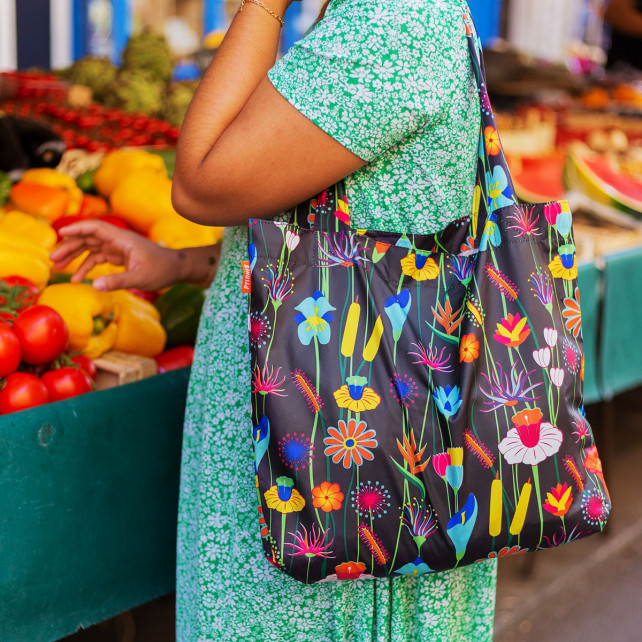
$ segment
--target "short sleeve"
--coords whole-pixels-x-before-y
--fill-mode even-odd
[[[308,35],[293,45],[287,54],[267,73],[271,83],[295,108],[350,151],[369,163],[416,132],[437,123],[444,110],[448,88],[443,86],[444,68],[448,63],[441,54],[448,38],[454,37],[451,14],[440,19],[439,3],[428,0],[385,0],[375,3],[370,0],[332,0],[325,17]]]

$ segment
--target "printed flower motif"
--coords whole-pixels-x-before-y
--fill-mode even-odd
[[[254,348],[259,348],[265,345],[270,336],[271,327],[271,323],[266,315],[260,312],[254,311],[249,316],[249,325],[250,345]]]
[[[472,278],[474,263],[471,256],[456,256],[451,259],[450,270],[462,284],[462,285],[467,286]]]
[[[549,371],[550,378],[553,384],[558,388],[562,386],[564,379],[564,370],[561,368],[551,368]]]
[[[291,374],[291,379],[298,391],[302,394],[306,401],[309,409],[313,414],[318,413],[324,404],[316,390],[315,386],[311,382],[302,370],[296,368]]]
[[[402,376],[396,373],[390,378],[390,390],[393,396],[402,406],[407,407],[414,403],[414,397],[418,397],[418,387],[414,380],[407,375],[406,374]]]
[[[445,479],[447,467],[452,464],[451,463],[450,455],[446,452],[433,455],[432,459],[433,467],[436,473],[443,479]]]
[[[285,234],[285,242],[288,249],[292,251],[297,247],[300,241],[300,236],[292,231],[288,229]]]
[[[313,505],[316,508],[321,508],[324,512],[328,513],[334,510],[338,510],[341,508],[344,498],[344,494],[340,492],[340,488],[339,484],[323,481],[320,485],[312,489]]]
[[[412,278],[417,281],[431,280],[437,278],[440,273],[440,269],[436,262],[432,259],[428,253],[418,251],[412,253],[400,260],[403,274]]]
[[[461,313],[463,306],[453,312],[449,297],[447,298],[443,307],[439,301],[437,301],[436,308],[432,308],[432,311],[435,318],[444,329],[447,335],[451,336],[455,332],[462,322],[464,317]]]
[[[251,243],[248,246],[248,256],[250,263],[250,271],[252,272],[257,260],[257,252],[255,244]]]
[[[329,343],[331,335],[330,323],[334,317],[328,312],[336,310],[323,295],[320,291],[316,290],[312,296],[305,299],[294,309],[300,312],[294,317],[294,321],[298,324],[298,335],[300,342],[304,345],[309,345],[314,337],[317,337],[319,343],[324,344]]]
[[[552,284],[547,274],[538,269],[536,272],[530,274],[529,281],[533,286],[531,290],[536,298],[538,298],[543,306],[550,310],[552,308],[553,290]]]
[[[601,481],[608,498],[610,501],[610,496],[605,483],[601,461],[599,457],[596,445],[593,445],[587,450],[584,465],[587,472],[597,475]]]
[[[437,354],[437,348],[430,348],[426,349],[421,343],[413,343],[412,345],[416,347],[419,352],[409,352],[408,355],[416,356],[420,360],[412,362],[415,364],[420,364],[425,365],[429,368],[438,372],[451,372],[453,367],[447,365],[451,355],[449,355],[443,358],[445,347]]]
[[[455,546],[456,557],[458,562],[463,558],[464,554],[478,515],[478,504],[474,495],[470,493],[463,507],[452,516],[448,522],[446,528],[447,534]]]
[[[538,350],[533,351],[533,358],[539,367],[543,368],[547,368],[550,364],[551,358],[551,353],[550,348],[546,347]]]
[[[472,236],[468,236],[465,243],[460,246],[460,252],[465,256],[471,256],[477,253],[478,249],[475,246],[475,238]],[[476,190],[480,186],[476,186]]]
[[[454,448],[448,448],[447,451],[450,458],[450,464],[446,468],[446,480],[451,487],[455,490],[459,490],[463,481],[463,448],[459,447]]]
[[[479,357],[479,352],[480,344],[475,334],[468,334],[461,337],[459,353],[460,355],[460,362],[471,363]]]
[[[402,516],[402,522],[408,529],[419,550],[429,536],[433,534],[438,528],[435,514],[431,506],[426,504],[425,501],[414,498],[412,502],[404,504]]]
[[[337,199],[337,208],[334,213],[336,217],[344,223],[349,226],[350,224],[350,218],[349,209],[346,196],[344,196],[344,199]]]
[[[509,301],[515,301],[519,294],[519,290],[505,274],[497,267],[491,263],[487,263],[484,267],[484,270],[491,283],[496,286]]]
[[[572,214],[568,205],[568,202],[564,201],[561,205],[561,211],[558,216],[556,222],[555,226],[559,234],[560,234],[564,237],[568,236],[571,230],[572,224]]]
[[[507,435],[500,443],[498,447],[508,464],[515,464],[522,463],[535,466],[548,457],[558,452],[562,442],[562,432],[550,423],[542,421],[543,414],[538,408],[521,411],[512,418],[514,428],[509,429]]]
[[[492,379],[488,377],[484,372],[482,376],[486,381],[490,391],[486,391],[480,384],[479,388],[490,400],[483,403],[492,407],[488,408],[482,412],[491,412],[498,409],[503,406],[511,407],[516,405],[520,401],[525,402],[538,400],[540,396],[526,396],[538,386],[543,384],[541,382],[526,387],[529,377],[534,371],[525,372],[521,370],[517,371],[517,361],[512,366],[510,373],[510,380],[508,375],[504,373],[501,364],[497,362],[497,370],[491,372]]]
[[[488,196],[489,214],[493,213],[494,211],[507,206],[513,205],[512,192],[509,187],[507,177],[504,168],[498,165],[494,169],[492,175],[488,171],[486,174],[486,179],[488,190]]]
[[[305,500],[299,492],[293,488],[295,482],[287,477],[283,476],[277,478],[277,484],[268,489],[264,494],[268,508],[274,509],[283,514],[301,511],[305,505]]]
[[[370,551],[375,562],[380,565],[384,565],[389,561],[390,557],[389,553],[379,538],[374,532],[370,526],[363,522],[361,522],[357,529],[360,537],[364,542]]]
[[[590,433],[589,426],[584,416],[575,413],[575,417],[573,421],[573,426],[577,429],[572,434],[577,436],[576,443],[578,443],[583,440],[590,438],[591,434]]]
[[[311,460],[314,456],[313,452],[314,447],[311,443],[309,438],[302,434],[293,433],[291,436],[289,433],[278,441],[279,454],[283,462],[289,467],[297,471],[312,463]]]
[[[513,545],[512,547],[506,546],[502,548],[497,552],[493,551],[489,553],[488,557],[477,560],[475,562],[481,562],[486,561],[490,559],[501,559],[507,557],[521,554],[529,552],[529,548],[522,548],[518,545]]]
[[[590,525],[602,527],[606,524],[611,508],[610,504],[600,491],[596,490],[584,490],[582,497],[582,511],[584,518]]]
[[[347,561],[335,567],[335,572],[338,580],[341,581],[358,579],[366,571],[366,565],[362,562],[353,562]]]
[[[581,354],[571,341],[564,339],[562,346],[562,352],[567,368],[573,374],[577,374],[580,367]]]
[[[578,274],[577,267],[577,260],[575,248],[574,244],[566,244],[559,247],[557,256],[549,263],[549,268],[554,278],[561,278],[570,281],[576,279]]]
[[[367,377],[355,376],[351,376],[346,379],[346,383],[338,390],[334,392],[335,401],[340,408],[345,408],[354,412],[360,412],[373,409],[377,407],[381,400],[380,396],[370,388],[366,387],[367,381]]]
[[[269,370],[266,362],[262,371],[257,364],[254,369],[252,379],[252,393],[265,395],[272,394],[281,397],[285,397],[288,395],[282,394],[285,389],[279,388],[285,380],[285,376],[278,382],[278,377],[282,367],[278,367],[275,374],[273,366]]]
[[[414,561],[409,563],[398,569],[395,572],[396,575],[422,575],[433,571],[421,558],[417,557]]]
[[[551,488],[551,492],[547,493],[547,497],[542,506],[548,512],[558,517],[563,517],[569,510],[573,500],[572,493],[571,494],[572,488],[566,483],[562,484],[558,483],[555,487]]]
[[[591,534],[591,531],[579,531],[579,524],[576,524],[573,528],[570,533],[567,534],[565,527],[563,526],[550,537],[544,535],[541,542],[546,542],[546,544],[537,547],[538,550],[544,550],[556,547],[575,541]]]
[[[373,256],[373,263],[378,263],[384,256],[390,247],[390,244],[387,244],[380,241],[376,241],[372,256]]]
[[[414,429],[411,428],[409,441],[404,432],[403,437],[403,445],[397,438],[396,442],[404,460],[408,463],[410,474],[414,476],[418,473],[423,472],[428,464],[428,460],[422,464],[418,463],[420,462],[426,447],[425,445],[418,453],[414,433]]]
[[[410,309],[412,300],[410,291],[404,288],[398,295],[394,295],[388,298],[384,305],[384,309],[392,325],[393,335],[394,340],[397,341],[400,337]]]
[[[561,213],[562,209],[561,203],[557,202],[549,203],[544,206],[544,214],[547,222],[552,226],[556,225],[558,215]]]
[[[444,416],[448,418],[454,415],[458,410],[462,403],[460,389],[456,386],[453,387],[449,385],[445,387],[439,387],[434,390],[433,397],[438,409]]]
[[[484,131],[484,137],[487,154],[490,156],[498,155],[501,151],[502,147],[497,130],[491,126],[487,126]]]
[[[320,252],[318,260],[318,266],[322,268],[328,268],[340,266],[347,267],[352,267],[355,265],[363,265],[370,260],[362,255],[366,250],[365,246],[359,245],[358,238],[355,234],[347,234],[342,232],[337,235],[330,235],[324,232],[322,234],[326,242],[318,245]]]
[[[328,436],[324,440],[325,447],[324,454],[332,457],[333,463],[337,464],[342,461],[344,468],[348,469],[353,463],[360,467],[365,459],[371,461],[374,457],[370,449],[377,448],[376,430],[368,430],[366,422],[350,419],[347,423],[339,419],[338,428],[328,427]]]
[[[558,337],[558,331],[553,328],[544,328],[544,332],[543,330],[545,340],[548,346],[553,347],[556,345]]]
[[[317,534],[314,523],[309,534],[304,525],[301,526],[303,533],[298,530],[296,534],[290,533],[294,538],[294,542],[285,544],[293,549],[292,556],[305,556],[309,558],[317,557],[324,558],[330,558],[334,557],[328,549],[333,545],[333,538],[329,538],[329,542],[325,543],[326,537],[330,529],[324,531],[320,529]]]
[[[535,208],[533,207],[529,210],[525,205],[516,209],[516,214],[509,216],[508,218],[514,221],[516,224],[507,228],[509,229],[519,230],[514,237],[519,238],[526,236],[540,236],[542,234],[537,226],[539,220],[539,216],[532,220]]]
[[[521,317],[518,312],[514,315],[510,313],[497,324],[497,330],[494,335],[495,340],[509,347],[516,347],[522,344],[530,334],[531,330],[527,327],[528,321],[527,317]]]
[[[571,297],[566,297],[563,302],[565,307],[561,315],[566,319],[565,324],[566,329],[570,331],[573,335],[576,338],[581,335],[582,325],[580,302],[580,296],[579,289],[575,287],[575,298]]]
[[[370,481],[366,482],[362,482],[357,488],[352,491],[352,506],[361,516],[369,518],[379,517],[385,514],[390,506],[390,494],[386,488],[377,481],[374,484]]]
[[[268,288],[270,298],[277,309],[282,303],[286,299],[292,294],[294,280],[289,269],[282,264],[279,260],[277,267],[271,264],[261,270],[268,276],[261,279],[264,283],[264,286]]]

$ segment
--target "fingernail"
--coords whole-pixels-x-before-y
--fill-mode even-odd
[[[99,278],[95,280],[94,279],[93,285],[94,289],[101,291],[105,291],[106,290],[106,286],[105,282],[103,278]]]

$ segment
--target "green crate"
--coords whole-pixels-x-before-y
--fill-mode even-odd
[[[172,591],[175,585],[175,545],[182,428],[189,369],[185,368],[124,386],[0,417],[0,635],[2,642],[40,642],[55,640]]]

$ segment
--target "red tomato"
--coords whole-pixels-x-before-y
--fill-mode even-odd
[[[92,391],[94,386],[92,378],[82,368],[78,368],[71,366],[48,371],[41,378],[42,383],[44,383],[50,395],[51,401],[58,401],[83,394]]]
[[[20,372],[16,372],[7,376],[4,387],[0,391],[0,414],[6,414],[44,404],[50,401],[49,391],[44,383],[34,375]]]
[[[0,377],[4,377],[16,371],[21,362],[21,347],[17,336],[9,326],[4,323],[0,325]]]
[[[103,216],[99,216],[98,219],[105,222],[125,230],[132,230],[132,227],[123,219],[117,216],[113,215],[107,215]]]
[[[158,373],[163,373],[184,367],[191,366],[194,355],[194,347],[185,345],[183,346],[177,346],[166,351],[159,355],[155,358],[158,368]]]
[[[3,278],[2,281],[11,287],[18,286],[25,289],[20,294],[18,298],[21,310],[32,305],[35,304],[38,298],[40,291],[32,281],[24,277],[16,275],[12,275]],[[4,301],[0,296],[0,304]]]
[[[14,330],[21,344],[24,362],[30,364],[39,364],[51,362],[62,354],[68,344],[68,329],[63,319],[54,309],[44,305],[36,305],[21,312],[14,323]]]
[[[78,365],[84,371],[95,381],[97,376],[97,368],[93,361],[87,357],[83,355],[76,355],[78,356],[71,357],[71,361]]]

